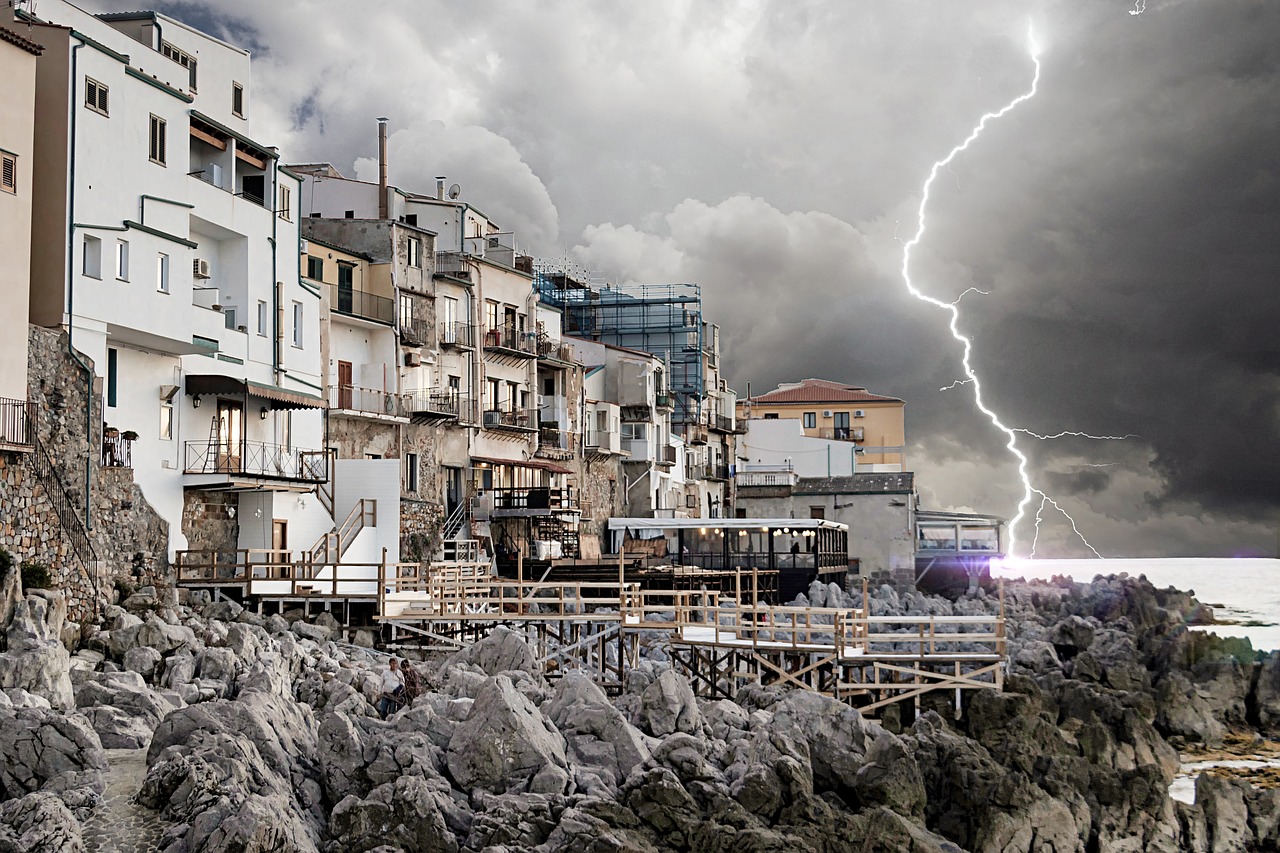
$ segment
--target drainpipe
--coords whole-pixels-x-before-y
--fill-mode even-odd
[[[71,78],[69,163],[68,184],[69,188],[68,211],[67,280],[67,349],[69,357],[85,373],[86,395],[85,420],[86,452],[84,470],[85,497],[84,520],[86,530],[92,531],[91,506],[91,459],[92,451],[93,369],[83,361],[73,346],[74,314],[74,258],[76,162],[76,132],[78,111],[76,97],[78,86],[77,66],[78,52],[84,45],[84,41],[73,35],[79,41],[71,50]]]
[[[379,160],[379,219],[385,220],[389,218],[388,191],[387,133],[387,124],[389,119],[385,117],[377,118],[378,126]]]

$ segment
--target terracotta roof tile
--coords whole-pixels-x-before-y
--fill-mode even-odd
[[[4,27],[0,27],[0,39],[13,44],[37,56],[41,55],[44,49],[43,46],[22,36],[18,33]]]
[[[750,398],[749,402],[766,404],[777,403],[829,403],[852,402],[904,402],[897,398],[872,393],[861,387],[820,379],[806,379],[799,383],[789,383],[765,394]]]

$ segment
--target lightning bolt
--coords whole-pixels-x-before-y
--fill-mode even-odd
[[[1028,34],[1030,56],[1034,65],[1033,78],[1029,89],[998,110],[984,114],[966,138],[939,161],[934,163],[924,184],[917,214],[917,229],[915,235],[903,245],[902,278],[912,296],[949,313],[950,317],[948,326],[953,338],[963,346],[962,365],[966,379],[953,382],[951,388],[959,384],[973,384],[976,406],[1007,439],[1006,447],[1017,460],[1017,469],[1024,491],[1015,515],[1009,526],[1009,554],[1013,553],[1016,542],[1016,530],[1035,494],[1041,497],[1041,511],[1047,502],[1068,518],[1075,533],[1096,556],[1102,557],[1080,532],[1073,518],[1056,501],[1034,486],[1028,472],[1029,460],[1017,444],[1018,432],[1032,435],[1028,431],[1012,428],[1003,423],[999,415],[984,403],[981,383],[971,364],[972,344],[970,339],[958,330],[960,297],[949,303],[921,292],[913,283],[910,272],[911,252],[922,240],[926,230],[926,212],[932,188],[941,171],[949,168],[951,163],[979,137],[989,124],[1005,116],[1037,93],[1041,70],[1037,44],[1029,27]],[[1041,513],[1037,511],[1037,537]]]
[[[948,386],[940,387],[938,391],[946,391],[951,390],[957,387],[969,384],[974,380],[970,379],[965,379],[963,380],[955,380]]]
[[[1102,435],[1095,435],[1083,432],[1073,431],[1062,431],[1055,434],[1043,435],[1024,428],[1013,428],[1014,432],[1023,433],[1040,440],[1051,440],[1066,437],[1080,437],[1093,440],[1108,441],[1120,441],[1140,437],[1135,434],[1126,434],[1122,436]]]
[[[1028,559],[1034,559],[1038,543],[1043,512],[1047,501],[1046,497],[1042,495],[1042,499],[1037,509],[1035,516],[1035,520],[1034,533],[1029,552]]]
[[[1142,15],[1146,10],[1146,0],[1135,0],[1134,8],[1127,13],[1133,16]]]
[[[958,304],[964,296],[971,292],[975,292],[981,295],[990,295],[990,292],[982,290],[976,287],[969,287],[960,294],[951,304],[954,305]]]

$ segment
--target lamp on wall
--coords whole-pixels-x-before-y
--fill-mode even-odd
[[[262,406],[260,412],[260,419],[263,420],[267,419],[268,409],[266,406]]]
[[[193,408],[200,408],[201,400],[199,396],[195,396],[193,399]]]

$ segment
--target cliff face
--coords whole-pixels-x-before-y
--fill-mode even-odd
[[[819,693],[758,686],[743,688],[735,701],[698,699],[685,678],[660,661],[660,648],[629,672],[622,694],[610,698],[582,673],[547,673],[521,635],[503,627],[451,658],[413,665],[425,684],[408,706],[381,720],[375,710],[384,655],[329,640],[331,623],[258,616],[224,600],[196,612],[139,595],[108,611],[106,623],[74,656],[43,654],[39,668],[25,659],[57,643],[59,608],[33,601],[10,609],[9,650],[0,659],[18,737],[59,746],[29,770],[20,770],[25,752],[0,745],[0,839],[21,836],[29,850],[73,849],[121,747],[146,748],[149,767],[137,799],[156,816],[168,850],[403,851],[937,851],[1242,851],[1275,849],[1280,839],[1280,795],[1235,781],[1202,776],[1195,806],[1175,803],[1167,791],[1179,763],[1175,742],[1218,739],[1230,727],[1271,727],[1279,707],[1280,656],[1271,655],[1257,669],[1238,646],[1187,631],[1192,599],[1127,577],[1082,585],[1010,585],[1006,594],[1012,661],[1006,692],[975,692],[957,721],[943,697],[909,724],[891,714],[882,725]],[[955,602],[882,590],[871,604],[879,612],[989,612],[994,603],[980,598]],[[75,698],[46,694],[69,671]],[[808,597],[829,600],[844,593],[815,585]]]

